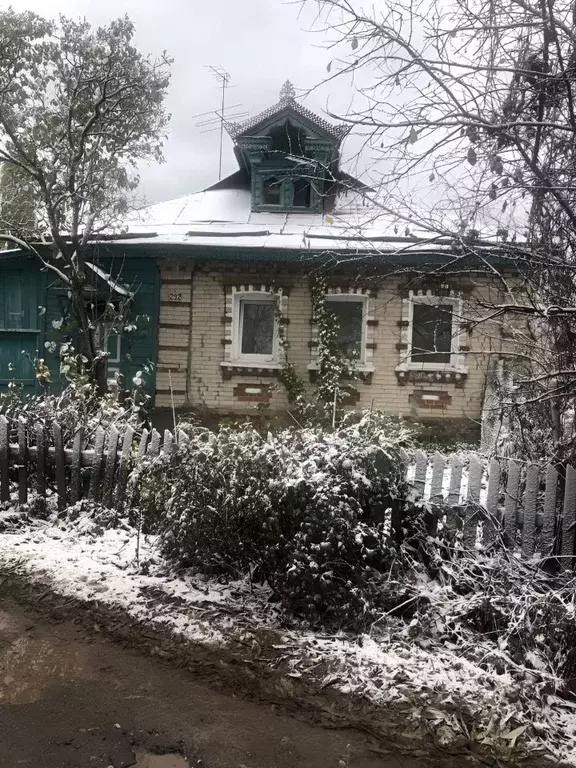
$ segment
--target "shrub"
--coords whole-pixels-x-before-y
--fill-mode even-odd
[[[165,551],[181,565],[235,577],[246,575],[268,583],[286,608],[303,617],[346,626],[362,624],[370,620],[376,594],[382,593],[382,584],[397,564],[397,546],[392,536],[391,521],[394,507],[403,502],[405,491],[400,455],[410,436],[400,424],[379,415],[368,415],[333,432],[320,429],[288,429],[264,436],[249,424],[240,429],[224,427],[217,432],[189,427],[187,437],[175,451],[142,468],[136,481],[140,484],[140,502],[147,528],[162,535]]]
[[[49,380],[42,379],[42,393],[27,394],[13,382],[7,392],[0,393],[0,414],[14,420],[21,418],[31,425],[39,423],[49,428],[55,420],[60,424],[65,442],[71,440],[79,427],[83,427],[85,442],[89,443],[98,426],[107,430],[113,424],[139,426],[145,418],[145,407],[148,397],[137,387],[129,392],[109,392],[103,396],[99,396],[95,385],[83,370],[82,356],[76,355],[70,345],[66,344],[61,347],[61,370],[66,372],[52,392]],[[50,374],[43,361],[36,358],[33,362],[38,373],[36,378]]]

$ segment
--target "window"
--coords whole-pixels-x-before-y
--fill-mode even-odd
[[[298,178],[293,183],[293,207],[300,207],[309,208],[311,200],[311,189],[310,182],[303,178]]]
[[[236,361],[259,364],[276,362],[278,357],[278,340],[275,302],[271,295],[260,292],[252,292],[251,294],[235,295],[234,319],[233,357]]]
[[[360,363],[364,363],[365,309],[365,301],[360,298],[350,297],[346,295],[326,297],[326,307],[334,316],[338,325],[338,341],[342,356]]]
[[[263,187],[262,200],[265,205],[281,205],[282,201],[282,184],[280,180],[275,177],[267,178],[263,183]]]
[[[38,306],[39,289],[37,277],[23,271],[19,272],[6,272],[0,275],[0,329],[13,330],[37,330],[39,325]]]
[[[431,367],[451,363],[453,343],[453,305],[446,303],[440,303],[436,301],[412,301],[412,314],[410,348],[410,363],[422,364]]]

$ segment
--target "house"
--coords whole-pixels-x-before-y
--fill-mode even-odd
[[[149,206],[127,222],[122,235],[94,244],[94,264],[106,279],[134,287],[135,311],[150,316],[150,325],[132,340],[129,334],[118,339],[110,363],[128,378],[148,359],[155,364],[155,375],[148,379],[157,407],[189,408],[219,414],[246,414],[264,404],[274,411],[285,411],[289,401],[280,376],[288,361],[308,387],[313,387],[318,368],[319,326],[313,304],[314,284],[323,286],[325,305],[337,319],[339,345],[343,355],[354,359],[354,376],[345,384],[349,406],[376,408],[418,420],[441,419],[452,429],[479,423],[489,360],[503,343],[498,331],[477,321],[500,288],[485,264],[500,257],[498,246],[486,246],[481,263],[450,241],[415,236],[401,220],[382,216],[369,188],[340,169],[340,149],[348,128],[332,124],[297,103],[291,83],[284,84],[277,104],[244,123],[228,125],[239,169],[201,192]],[[0,314],[0,342],[11,322]],[[35,330],[40,347],[46,331]],[[29,314],[38,299],[29,297]]]

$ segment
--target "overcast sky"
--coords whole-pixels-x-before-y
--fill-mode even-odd
[[[97,25],[127,13],[136,24],[136,43],[142,52],[158,53],[165,49],[174,60],[168,106],[172,115],[169,136],[165,146],[165,164],[142,168],[141,192],[149,202],[176,197],[204,188],[218,179],[218,132],[203,134],[195,124],[201,120],[194,115],[219,107],[218,85],[204,65],[221,65],[232,75],[232,81],[228,93],[228,104],[239,104],[252,115],[276,103],[281,85],[289,78],[298,89],[307,89],[320,82],[334,53],[325,48],[329,38],[319,30],[311,31],[314,24],[313,3],[302,12],[299,3],[280,0],[107,0],[15,0],[3,4],[4,8],[10,5],[16,10],[32,10],[46,17],[62,14],[84,18]],[[302,101],[307,106],[321,113],[328,103],[335,110],[344,109],[350,98],[343,80],[336,88],[318,90]],[[223,158],[223,176],[237,169],[231,143],[226,135]],[[353,149],[353,140],[349,140],[349,154]]]

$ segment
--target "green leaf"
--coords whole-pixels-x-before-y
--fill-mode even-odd
[[[510,731],[503,734],[502,738],[506,739],[511,741],[511,746],[513,746],[519,736],[523,734],[527,730],[528,726],[527,724],[518,727]]]
[[[353,37],[351,43],[352,50],[356,50],[358,47],[358,39],[357,37]]]
[[[501,158],[499,155],[495,155],[495,156],[491,158],[490,164],[492,172],[499,176],[503,174],[503,163]]]
[[[324,217],[324,220],[326,224],[331,225],[334,223],[334,220],[332,216],[327,215],[327,216]]]
[[[412,128],[409,135],[409,143],[414,144],[418,139],[419,138],[418,133],[415,129],[416,128]]]

